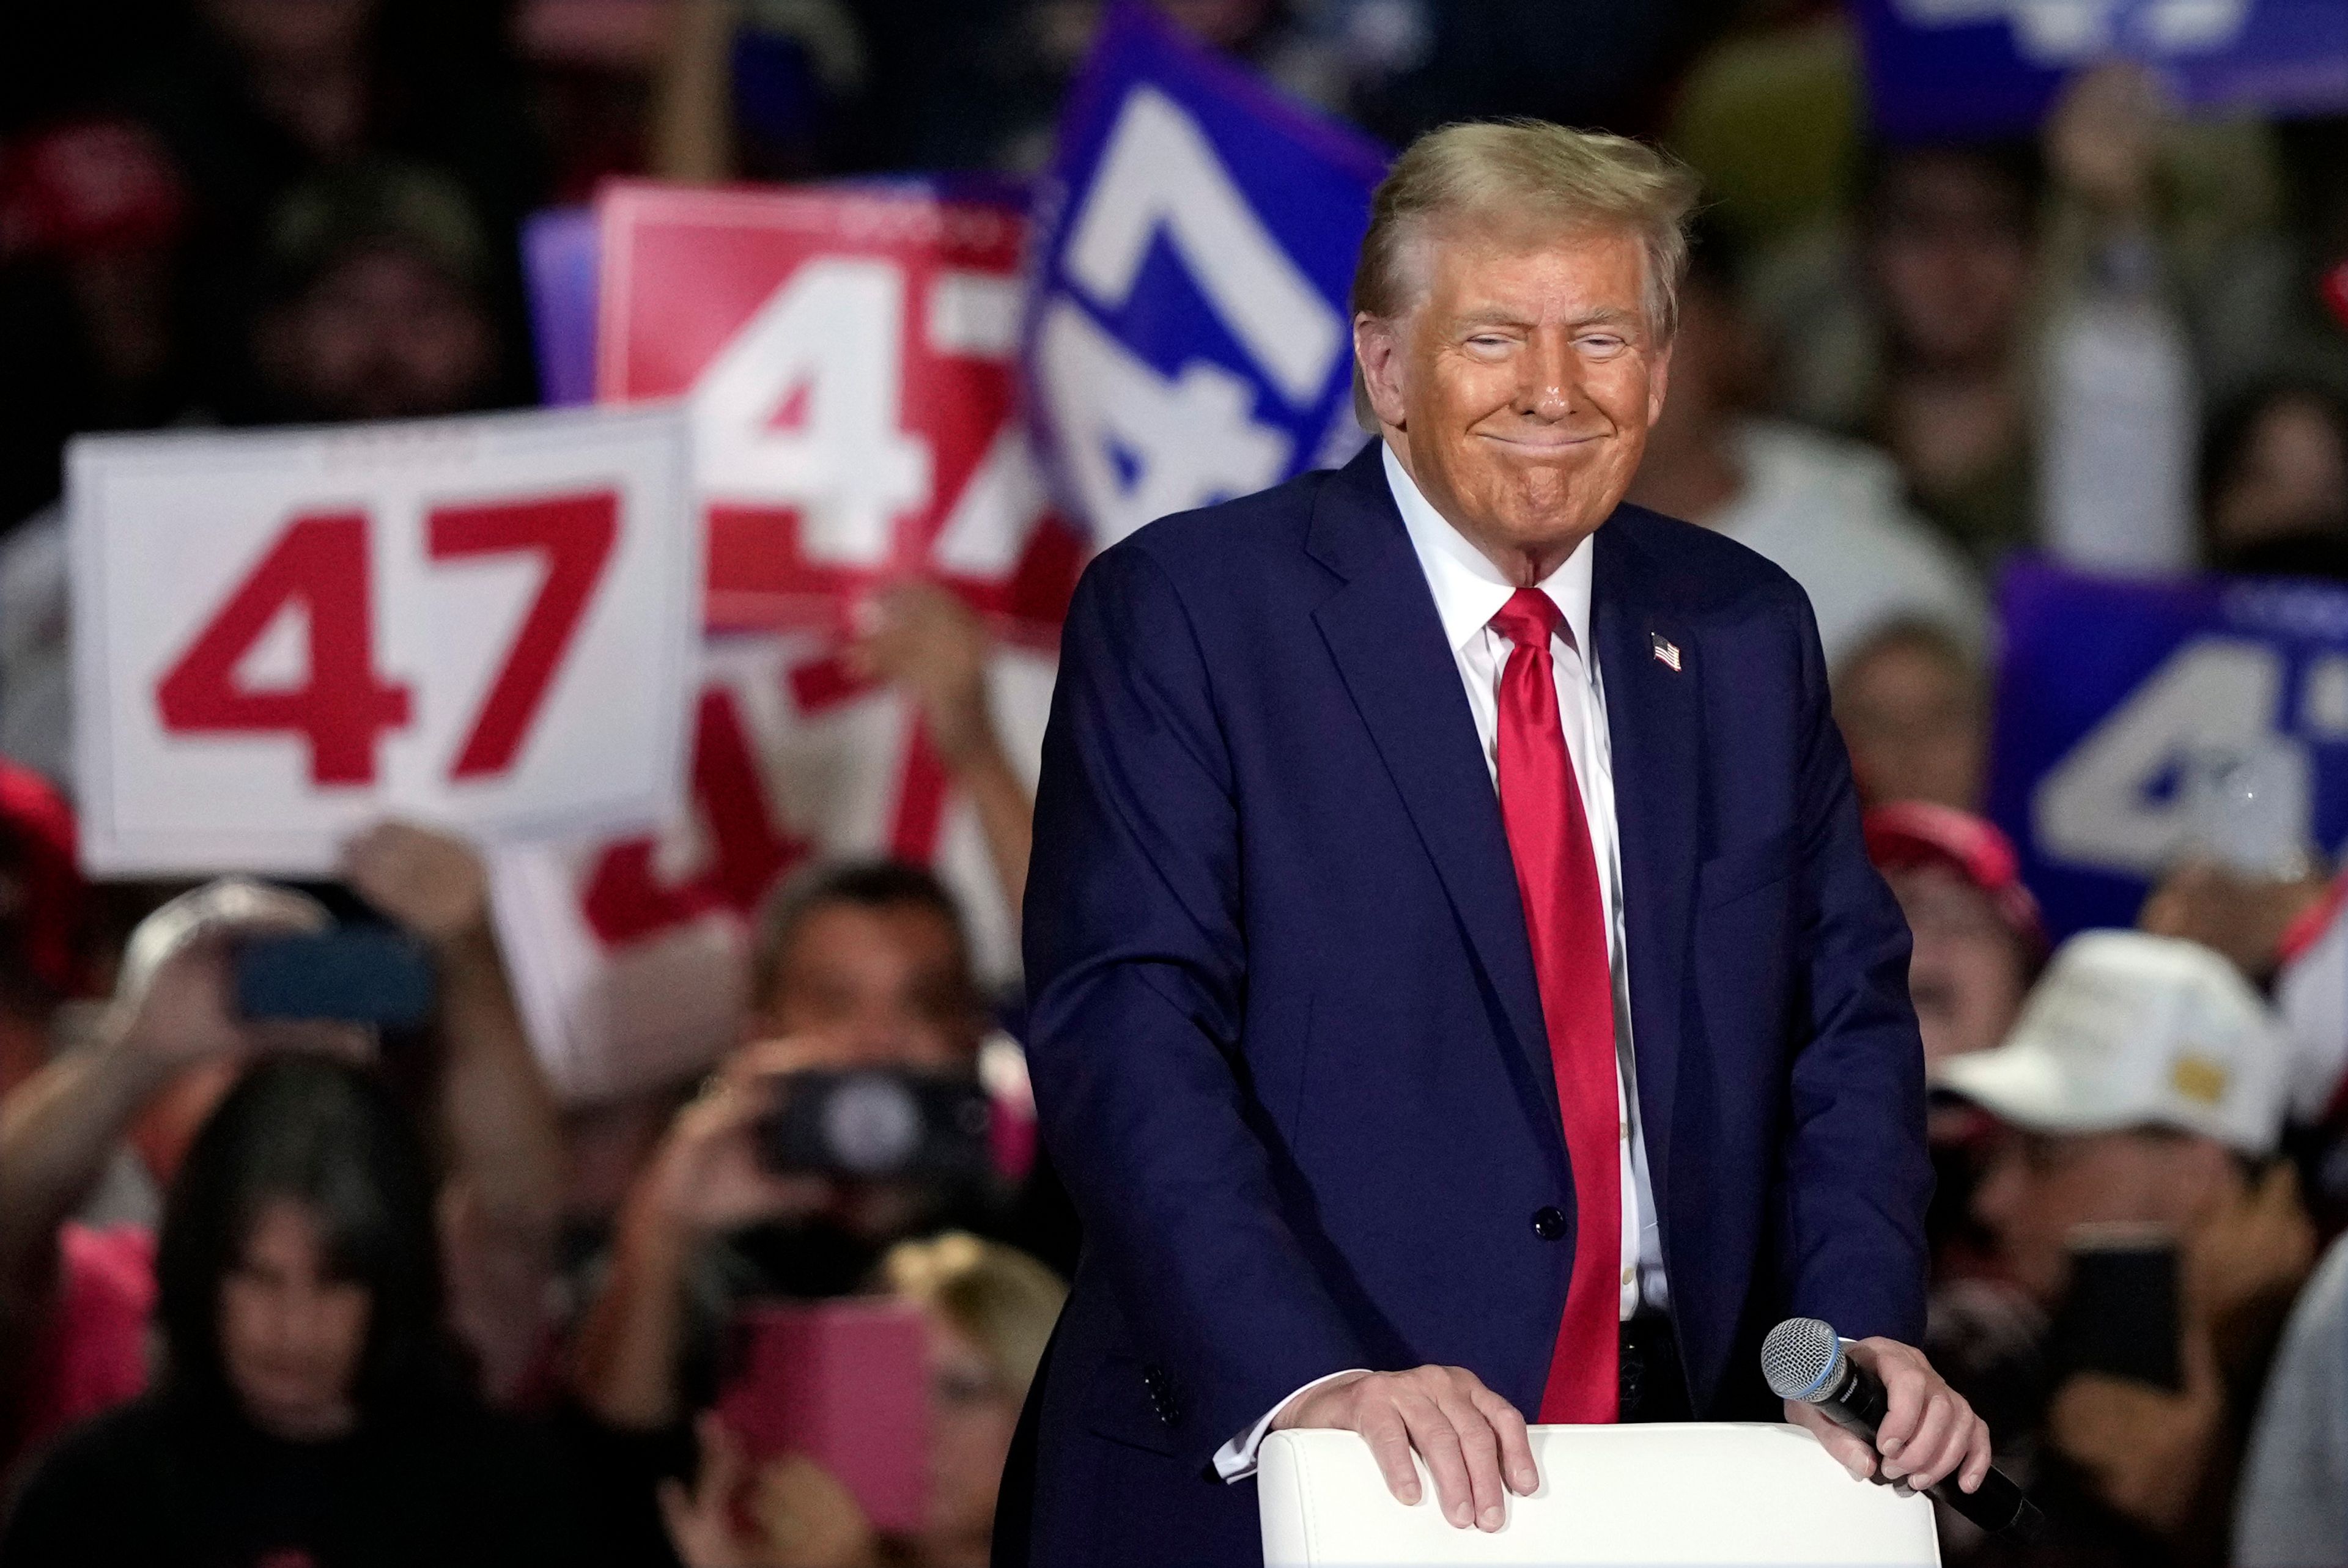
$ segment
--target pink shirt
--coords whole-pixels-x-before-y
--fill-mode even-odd
[[[75,1425],[142,1394],[148,1383],[147,1332],[156,1300],[155,1236],[143,1226],[123,1224],[98,1229],[70,1222],[59,1229],[60,1268],[54,1316],[47,1331],[46,1355],[35,1371],[28,1400],[23,1450],[32,1451]]]

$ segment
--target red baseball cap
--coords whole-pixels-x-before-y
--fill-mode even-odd
[[[2017,853],[2004,833],[1984,818],[1937,804],[1905,800],[1869,809],[1863,819],[1864,842],[1870,859],[1882,872],[1932,865],[1949,869],[1989,897],[2003,925],[2035,958],[2045,956],[2048,938],[2036,900],[2021,880]]]
[[[77,865],[77,831],[74,814],[57,789],[39,774],[17,764],[0,760],[0,837],[11,848],[18,875],[17,908],[0,912],[0,917],[12,917],[21,934],[26,964],[40,979],[64,996],[80,996],[86,988],[81,943],[88,888]]]
[[[33,252],[74,257],[165,244],[180,233],[189,206],[183,183],[169,152],[154,134],[134,120],[107,118],[76,121],[36,132],[0,150],[0,255]]]

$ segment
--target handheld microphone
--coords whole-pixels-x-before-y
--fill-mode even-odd
[[[1783,1321],[1766,1336],[1762,1351],[1763,1372],[1771,1389],[1780,1399],[1811,1404],[1838,1424],[1859,1435],[1872,1446],[1887,1410],[1886,1390],[1879,1378],[1845,1354],[1841,1340],[1830,1326],[1817,1318],[1799,1317]],[[1973,1493],[1962,1491],[1953,1473],[1928,1490],[1929,1494],[1986,1532],[2018,1531],[2025,1536],[2037,1532],[2044,1517],[2011,1480],[1993,1467]]]

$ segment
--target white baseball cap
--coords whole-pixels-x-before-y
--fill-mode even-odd
[[[1945,1059],[1935,1071],[1935,1084],[1972,1100],[2009,1124],[2040,1133],[2088,1132],[2150,1125],[2199,1133],[2254,1157],[2271,1153],[2279,1140],[2287,1107],[2287,1052],[2281,1030],[2269,1009],[2229,960],[2198,943],[2125,930],[2099,930],[2075,935],[2057,950],[2004,1042],[1993,1049]]]

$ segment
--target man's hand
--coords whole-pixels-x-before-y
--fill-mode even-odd
[[[137,994],[118,998],[110,1015],[117,1038],[144,1076],[159,1082],[197,1064],[231,1061],[260,1050],[304,1048],[355,1060],[366,1060],[373,1050],[368,1034],[355,1026],[325,1020],[281,1019],[246,1020],[235,1011],[234,954],[238,940],[299,929],[285,923],[263,920],[221,925],[190,937],[158,964]]]
[[[1872,1337],[1848,1345],[1847,1354],[1883,1382],[1888,1413],[1879,1426],[1873,1450],[1859,1436],[1834,1423],[1817,1407],[1799,1401],[1786,1401],[1787,1420],[1812,1430],[1825,1448],[1856,1479],[1864,1480],[1877,1474],[1921,1492],[1954,1473],[1961,1490],[1969,1493],[1978,1489],[1992,1465],[1991,1440],[1986,1424],[1931,1366],[1920,1350],[1886,1338]]]
[[[965,603],[946,589],[914,581],[891,589],[871,602],[869,624],[847,650],[846,661],[859,676],[901,685],[916,704],[943,760],[958,770],[1000,749],[989,705],[985,680],[990,641],[983,620]]]
[[[932,743],[978,819],[1014,927],[1018,922],[1032,849],[1034,801],[1030,787],[1010,761],[990,704],[986,675],[993,642],[983,620],[960,598],[935,584],[908,581],[890,589],[858,606],[855,638],[844,651],[844,663],[858,678],[891,683],[913,705]]]
[[[2218,1344],[2232,1344],[2256,1337],[2243,1331],[2275,1303],[2293,1300],[2313,1269],[2320,1238],[2302,1199],[2296,1169],[2287,1162],[2275,1164],[2250,1191],[2232,1200],[2219,1200],[2185,1238],[2181,1260],[2184,1305],[2188,1325]]]
[[[2047,165],[2060,187],[2100,213],[2139,217],[2154,201],[2163,124],[2163,108],[2157,81],[2138,65],[2121,63],[2103,66],[2080,74],[2064,90],[2047,121],[2044,140]]]
[[[1415,1450],[1427,1463],[1444,1514],[1453,1525],[1497,1532],[1506,1521],[1506,1492],[1530,1495],[1540,1481],[1522,1415],[1464,1368],[1424,1366],[1401,1373],[1362,1372],[1332,1378],[1297,1396],[1273,1419],[1273,1429],[1338,1429],[1357,1431],[1366,1440],[1394,1497],[1409,1506],[1420,1501],[1421,1485],[1411,1456]]]
[[[479,856],[462,839],[408,823],[387,822],[359,835],[344,846],[344,876],[352,888],[371,906],[426,942],[441,948],[471,938],[488,929],[487,875]]]
[[[735,1051],[675,1118],[623,1203],[613,1239],[612,1268],[575,1333],[574,1387],[585,1406],[608,1425],[643,1431],[664,1427],[678,1419],[678,1374],[685,1335],[684,1279],[698,1249],[716,1235],[761,1222],[802,1220],[839,1202],[843,1186],[822,1177],[776,1174],[760,1158],[758,1125],[788,1091],[778,1077],[840,1061],[841,1046],[808,1037],[759,1041]]]
[[[754,1468],[742,1445],[713,1410],[697,1419],[701,1464],[691,1490],[674,1477],[658,1483],[658,1500],[672,1545],[686,1568],[866,1568],[880,1558],[876,1532],[851,1493],[819,1465],[801,1455],[785,1455]]]
[[[761,1164],[757,1143],[758,1122],[779,1106],[783,1075],[827,1064],[825,1048],[808,1040],[788,1039],[757,1042],[736,1051],[716,1071],[700,1094],[678,1112],[644,1178],[645,1190],[662,1221],[691,1234],[708,1235],[766,1221],[801,1217],[823,1207],[835,1194],[834,1184],[821,1178],[778,1176]]]
[[[2272,978],[2280,963],[2282,937],[2302,913],[2322,900],[2329,889],[2330,876],[2319,870],[2291,880],[2248,876],[2205,859],[2189,859],[2167,875],[2147,899],[2138,915],[2138,928],[2156,935],[2183,938],[2209,947],[2230,958],[2256,985]]]
[[[160,1071],[247,1050],[253,1043],[253,1033],[232,1006],[232,937],[226,932],[205,932],[188,940],[158,964],[139,994],[116,1005],[122,1044]]]
[[[2096,1492],[2112,1508],[2159,1533],[2174,1534],[2191,1519],[2222,1434],[2225,1413],[2224,1386],[2205,1335],[2188,1331],[2179,1346],[2183,1389],[2175,1392],[2130,1378],[2091,1373],[2075,1374],[2057,1389],[2047,1410],[2047,1436],[2053,1446],[2083,1471]]]

